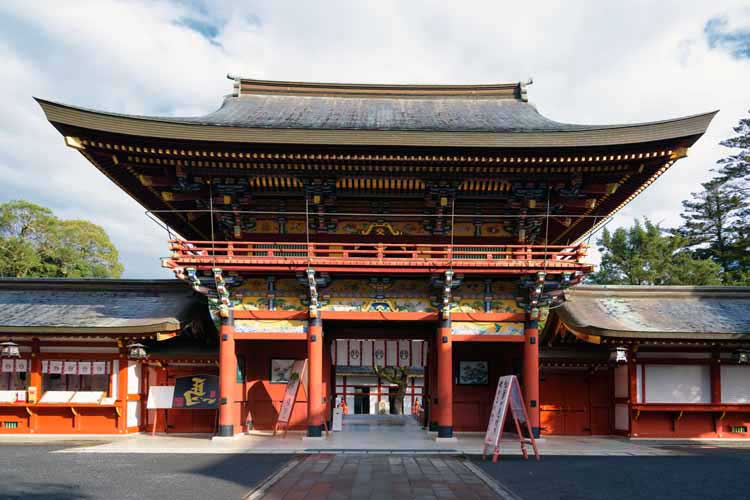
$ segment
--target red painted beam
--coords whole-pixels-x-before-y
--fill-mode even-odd
[[[454,334],[451,336],[453,342],[505,342],[520,343],[524,342],[524,337],[520,335],[458,335]]]
[[[485,313],[481,312],[471,313],[463,313],[455,312],[450,314],[453,321],[469,321],[492,322],[524,322],[526,317],[524,313]]]
[[[306,320],[309,318],[309,314],[307,310],[301,311],[280,311],[258,310],[240,310],[234,309],[233,314],[235,319],[247,319],[270,320]]]

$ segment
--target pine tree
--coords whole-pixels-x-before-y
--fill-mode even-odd
[[[720,266],[711,260],[695,258],[686,247],[686,239],[678,234],[670,234],[644,217],[643,224],[636,220],[631,228],[618,228],[612,234],[605,228],[601,238],[597,241],[602,257],[599,270],[588,277],[587,282],[599,284],[655,285],[713,285],[720,284],[722,271]]]
[[[740,150],[736,153],[718,161],[721,166],[719,170],[720,177],[743,191],[747,197],[747,191],[750,186],[750,116],[740,120],[738,124],[733,130],[737,135],[721,142],[722,146],[733,149],[738,149]]]
[[[702,184],[703,191],[691,194],[693,198],[682,202],[684,209],[682,215],[683,225],[672,233],[684,238],[686,246],[692,251],[694,257],[701,259],[710,259],[718,263],[724,272],[724,281],[730,283],[736,280],[735,272],[744,256],[738,251],[742,238],[739,230],[745,204],[741,195],[726,178],[718,177]]]

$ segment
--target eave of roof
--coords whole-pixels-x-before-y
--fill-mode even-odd
[[[672,340],[750,341],[750,287],[707,287],[673,286],[650,287],[638,286],[579,286],[566,291],[566,303],[551,312],[552,322],[556,316],[570,332],[580,337],[596,343],[604,338],[623,340],[631,339]],[[724,317],[723,329],[720,314],[728,315],[738,311],[745,317]],[[665,324],[658,321],[671,321],[682,326],[678,328],[664,328]],[[670,310],[670,303],[683,308]],[[634,327],[638,322],[645,326],[641,330]],[[694,319],[689,318],[690,313],[701,317]],[[683,307],[685,301],[690,301],[690,307]],[[702,322],[710,326],[698,329]],[[724,308],[716,311],[714,303]],[[648,316],[655,310],[654,316]]]
[[[50,123],[109,133],[173,140],[275,144],[373,146],[464,147],[523,148],[545,147],[591,147],[614,146],[684,139],[687,146],[692,145],[706,130],[717,111],[668,120],[636,124],[601,126],[565,126],[561,129],[497,132],[453,130],[404,130],[305,128],[256,128],[215,124],[203,117],[188,119],[133,116],[96,111],[37,99]]]
[[[51,279],[0,279],[0,333],[18,336],[63,334],[68,335],[148,335],[163,332],[179,332],[190,319],[191,313],[201,300],[188,285],[178,280]]]

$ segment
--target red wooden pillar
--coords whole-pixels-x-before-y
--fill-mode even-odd
[[[318,317],[310,319],[308,331],[308,368],[309,372],[308,383],[309,388],[308,399],[308,437],[322,437],[325,408],[325,401],[322,376],[323,370],[323,332],[321,319]]]
[[[523,352],[523,387],[524,397],[527,407],[527,411],[533,433],[535,437],[539,438],[540,426],[539,395],[539,360],[538,337],[538,314],[528,315],[524,332],[525,338]]]
[[[38,402],[42,394],[42,366],[40,355],[40,342],[38,338],[32,338],[32,344],[31,363],[29,377],[29,388],[33,388],[36,394],[36,402]],[[31,432],[35,432],[37,427],[36,414],[35,411],[30,417],[29,427]]]
[[[219,402],[218,431],[217,435],[221,437],[230,437],[234,435],[235,425],[235,390],[237,366],[232,312],[230,309],[229,318],[223,319],[220,329],[219,370]]]
[[[127,415],[128,393],[128,349],[121,346],[119,351],[118,366],[117,391],[117,399],[116,403],[119,409],[118,427],[118,431],[123,433],[127,431]]]
[[[437,359],[437,378],[436,383],[438,408],[437,409],[437,424],[438,438],[453,438],[453,365],[452,352],[451,321],[448,319],[440,321],[440,325],[437,331],[436,345]]]
[[[639,403],[638,398],[638,377],[637,372],[638,368],[636,356],[636,350],[633,345],[628,352],[628,413],[629,417],[628,428],[628,436],[636,437],[637,433],[634,427],[635,422],[632,416],[632,406]],[[642,392],[643,401],[645,401],[645,392]]]
[[[429,408],[425,408],[428,410],[428,430],[432,432],[437,432],[438,425],[437,421],[438,411],[437,384],[437,358],[436,351],[437,339],[429,342],[428,359],[428,370],[427,391],[429,398]]]
[[[712,356],[710,372],[711,388],[711,404],[721,404],[721,367],[720,363],[721,361],[719,352],[713,352]]]

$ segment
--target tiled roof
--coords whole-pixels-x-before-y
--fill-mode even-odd
[[[197,307],[206,307],[188,285],[178,280],[66,280],[44,279],[0,279],[0,333],[109,333],[113,334],[169,332],[179,331],[193,320]]]
[[[579,286],[565,292],[566,302],[560,307],[551,311],[551,319],[559,318],[570,330],[588,335],[619,338],[684,339],[747,340],[750,336],[750,287],[695,287]]]

